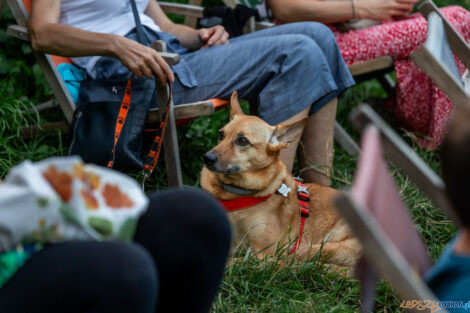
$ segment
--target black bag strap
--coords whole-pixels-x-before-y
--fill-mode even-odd
[[[135,0],[130,0],[131,5],[134,18],[136,27],[137,36],[139,43],[148,46],[148,40],[143,31],[143,27],[141,23],[140,18]]]
[[[160,110],[164,109],[163,119],[158,126],[148,154],[144,161],[144,164],[142,172],[142,189],[145,190],[145,182],[147,178],[151,176],[156,166],[159,157],[166,128],[169,116],[169,109],[172,104],[172,91],[171,84],[168,84],[169,88],[169,97],[168,102],[165,106],[161,105],[159,107]],[[149,44],[148,38],[145,36],[136,5],[135,0],[130,0],[136,27],[137,36],[139,43],[148,46]],[[119,138],[118,128],[122,128],[126,118],[127,112],[123,113],[127,110],[126,105],[125,96],[121,105],[121,110],[119,116],[123,115],[123,119],[117,121],[115,136],[115,146]],[[115,148],[113,148],[111,159],[107,167],[112,167],[114,163]],[[132,74],[128,81],[129,97],[129,106],[130,102],[131,92],[130,87],[132,78]]]

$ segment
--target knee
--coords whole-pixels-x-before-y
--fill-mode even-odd
[[[302,53],[318,49],[318,46],[314,40],[307,35],[303,34],[293,34],[291,35],[287,35],[287,38],[284,38],[283,42],[285,43],[287,51],[291,51],[300,52]]]
[[[335,39],[334,35],[332,31],[329,27],[322,23],[316,22],[303,22],[302,24],[301,22],[303,32],[302,33],[312,38],[316,39],[320,37],[324,37],[329,40],[333,39],[334,40]]]
[[[321,23],[313,22],[307,22],[303,24],[304,29],[304,33],[311,38],[325,51],[334,51],[338,50],[337,43],[335,36],[331,29],[327,26]]]
[[[295,34],[297,35],[289,35],[288,40],[285,40],[286,48],[288,52],[288,58],[293,59],[297,59],[300,64],[304,67],[310,68],[310,67],[324,60],[324,53],[315,40],[306,35]],[[291,64],[295,64],[297,62],[288,62]]]
[[[152,205],[161,206],[163,201],[168,208],[165,220],[172,221],[172,227],[180,229],[179,231],[186,234],[185,238],[192,238],[195,240],[209,240],[211,245],[218,243],[220,245],[229,247],[231,240],[231,230],[227,215],[224,210],[215,199],[204,191],[194,188],[184,188],[180,189],[172,189],[156,194],[150,196],[150,206],[149,211],[152,210]]]
[[[112,243],[105,244],[110,246],[108,255],[109,259],[107,263],[109,277],[105,277],[109,284],[108,288],[113,289],[113,294],[116,299],[122,299],[139,304],[143,302],[156,301],[155,297],[158,293],[158,272],[154,260],[144,248],[136,244]]]

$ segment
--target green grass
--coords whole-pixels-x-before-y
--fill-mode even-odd
[[[260,260],[254,257],[248,248],[240,250],[236,263],[227,270],[214,305],[214,312],[355,312],[359,310],[359,286],[356,280],[331,273],[316,259],[306,261],[293,265],[280,254],[269,260]],[[11,167],[26,159],[40,160],[49,156],[66,154],[67,137],[59,133],[46,137],[40,137],[33,140],[23,140],[18,133],[19,128],[28,125],[35,125],[48,121],[55,121],[61,118],[60,109],[54,109],[39,115],[33,110],[31,114],[28,109],[51,98],[51,92],[34,60],[29,46],[23,42],[6,37],[5,30],[7,25],[13,23],[12,15],[5,9],[0,22],[0,176],[2,179]],[[391,170],[398,185],[401,195],[410,209],[417,228],[423,237],[432,257],[436,259],[456,229],[442,214],[410,181],[400,170],[392,166]],[[198,119],[178,130],[185,184],[195,186],[199,185],[199,172],[202,166],[201,156],[217,143],[217,130],[228,121],[228,112],[224,109],[210,117]],[[369,97],[385,97],[384,93],[377,81],[370,81],[351,88],[341,97],[338,113],[338,119],[355,138],[359,137],[347,120],[352,109]],[[340,147],[335,147],[335,155],[333,175],[333,186],[337,188],[346,188],[350,186],[355,169],[357,159],[348,155]],[[399,301],[394,295],[392,289],[386,281],[380,281],[377,293],[378,312],[399,312]],[[154,176],[148,183],[148,190],[160,190],[166,188],[166,178],[161,161]],[[437,152],[422,151],[419,147],[413,146],[418,153],[436,172],[440,173],[440,164]],[[444,1],[448,4],[460,4],[469,8],[469,0],[460,1]],[[279,265],[280,258],[289,264],[283,267]],[[218,0],[211,0],[204,4],[217,4]],[[385,117],[393,126],[393,120],[385,113]],[[407,139],[406,133],[398,129]]]

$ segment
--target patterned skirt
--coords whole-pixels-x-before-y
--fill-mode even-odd
[[[397,80],[397,88],[396,99],[389,107],[395,115],[402,126],[406,129],[413,132],[418,136],[421,147],[431,149],[437,147],[442,141],[446,129],[447,123],[454,106],[447,97],[413,62],[410,57],[411,53],[417,50],[426,41],[427,31],[427,21],[419,14],[415,14],[404,20],[384,23],[364,29],[342,33],[334,29],[336,38],[344,59],[348,65],[388,55],[393,57]],[[449,6],[440,10],[468,43],[470,40],[470,13],[460,6]],[[465,69],[462,63],[456,59],[461,75]]]

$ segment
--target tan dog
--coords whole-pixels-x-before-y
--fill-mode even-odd
[[[298,236],[301,220],[296,181],[288,172],[284,164],[280,159],[280,151],[301,135],[305,120],[289,125],[280,124],[274,127],[269,125],[257,117],[244,115],[238,102],[236,92],[233,92],[231,102],[230,122],[219,131],[220,141],[216,147],[204,155],[205,166],[201,174],[201,186],[219,200],[239,199],[251,193],[249,197],[268,198],[260,203],[245,209],[230,212],[229,217],[234,227],[234,236],[235,244],[239,244],[242,240],[247,240],[255,251],[263,251],[262,254],[273,254],[277,243],[288,235],[289,242],[294,242]],[[360,253],[360,247],[345,224],[338,215],[332,205],[332,198],[339,191],[317,184],[307,184],[310,199],[308,203],[311,215],[306,219],[305,228],[301,242],[295,255],[303,259],[314,256],[321,248],[321,256],[327,256],[327,263],[349,267],[354,264]],[[283,184],[291,190],[284,196],[277,191]]]

